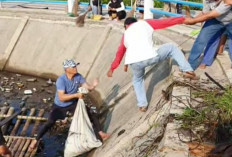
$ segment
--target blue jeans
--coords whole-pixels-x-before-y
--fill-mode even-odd
[[[200,33],[195,41],[193,46],[188,60],[190,64],[194,70],[199,66],[200,62],[200,60],[199,59],[201,54],[204,50],[206,46],[209,42],[211,40],[219,38],[223,33],[226,30],[228,33],[229,38],[232,39],[232,23],[225,25],[217,20],[215,19],[211,19],[207,21],[206,21]],[[232,46],[230,41],[229,44],[230,50],[230,54],[232,50],[231,51]]]
[[[145,68],[152,65],[156,64],[166,59],[171,57],[172,58],[176,61],[179,66],[180,70],[184,72],[190,71],[194,71],[193,70],[190,65],[185,58],[184,54],[183,54],[177,46],[173,44],[163,44],[157,51],[158,55],[156,57],[146,60],[130,64],[131,70],[132,68],[133,80],[133,84],[136,96],[138,103],[138,107],[144,107],[148,106],[148,105],[145,88],[144,81]]]
[[[205,49],[204,53],[204,57],[201,63],[202,64],[209,66],[212,65],[213,62],[215,58],[216,54],[217,53],[220,40],[221,36],[219,36],[215,39],[211,39],[207,45],[207,47]]]

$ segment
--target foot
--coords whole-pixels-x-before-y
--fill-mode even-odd
[[[139,107],[139,110],[142,112],[146,112],[147,111],[147,107],[145,106],[143,107]]]
[[[111,136],[109,134],[102,132],[104,131],[99,131],[99,135],[101,136],[102,140],[105,140],[109,138]]]
[[[33,140],[30,145],[29,148],[33,150],[34,149],[35,149],[38,141],[37,140]]]
[[[191,71],[187,72],[184,72],[183,75],[184,78],[189,78],[194,80],[198,80],[200,78],[197,76],[196,75],[194,72],[189,72]]]
[[[198,67],[201,69],[205,69],[206,67],[206,65],[204,64],[202,64]]]

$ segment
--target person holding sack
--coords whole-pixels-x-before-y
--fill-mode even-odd
[[[98,79],[94,79],[93,83],[91,84],[90,84],[86,82],[84,77],[79,73],[78,74],[77,67],[78,63],[71,59],[68,59],[63,62],[63,65],[65,73],[63,74],[57,79],[56,84],[57,91],[55,97],[51,112],[50,112],[48,120],[44,126],[39,132],[36,138],[36,140],[33,140],[30,145],[30,149],[34,149],[39,140],[43,137],[43,136],[56,122],[56,120],[61,119],[65,119],[66,115],[67,112],[74,113],[77,104],[79,99],[81,99],[83,95],[81,93],[77,93],[79,87],[83,87],[89,90],[93,90],[98,84]],[[103,140],[109,137],[109,134],[105,133],[101,130],[100,124],[97,117],[90,114],[89,113],[89,117],[91,120],[95,129],[96,136],[101,140]]]

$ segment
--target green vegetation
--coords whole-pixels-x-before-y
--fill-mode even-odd
[[[202,101],[198,101],[198,103],[197,107],[193,107],[190,103],[190,106],[185,109],[183,114],[176,117],[177,120],[181,120],[182,122],[181,129],[188,130],[191,132],[199,135],[198,138],[200,137],[201,141],[204,139],[212,139],[216,140],[217,139],[219,135],[217,135],[218,127],[223,128],[227,128],[223,130],[225,131],[232,130],[232,124],[231,126],[232,118],[232,89],[228,88],[227,88],[224,92],[216,90],[210,91],[203,91],[194,93],[195,98],[193,99],[200,98],[202,99]],[[232,132],[228,134],[230,138],[231,136]]]

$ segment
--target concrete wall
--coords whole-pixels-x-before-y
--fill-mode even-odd
[[[123,70],[123,63],[114,73],[113,78],[107,78],[106,74],[114,57],[122,35],[122,25],[113,26],[106,23],[95,25],[87,22],[86,26],[82,28],[77,28],[72,21],[46,20],[36,19],[29,17],[17,18],[17,19],[9,17],[5,18],[0,16],[0,30],[5,39],[0,38],[0,64],[2,69],[9,71],[42,77],[56,79],[59,75],[63,73],[62,63],[63,59],[72,58],[81,63],[78,67],[78,71],[86,77],[90,82],[96,77],[100,78],[100,83],[96,90],[90,93],[92,96],[102,108],[102,115],[107,115],[106,119],[101,119],[104,123],[104,129],[111,133],[111,137],[105,144],[94,152],[93,151],[91,156],[98,157],[116,157],[121,152],[126,150],[131,144],[134,137],[146,132],[150,127],[148,121],[156,110],[156,105],[161,96],[161,89],[164,89],[169,83],[169,76],[171,69],[171,63],[167,60],[149,69],[147,73],[145,82],[147,90],[147,96],[150,103],[148,112],[144,113],[139,112],[136,104],[136,100],[131,81],[130,69],[126,74]],[[155,41],[159,44],[165,42],[165,43],[170,41],[159,34],[155,34]],[[119,137],[118,133],[122,130],[126,131]],[[7,52],[5,50],[9,47]],[[1,31],[5,29],[7,31]],[[12,41],[10,46],[10,41]]]

